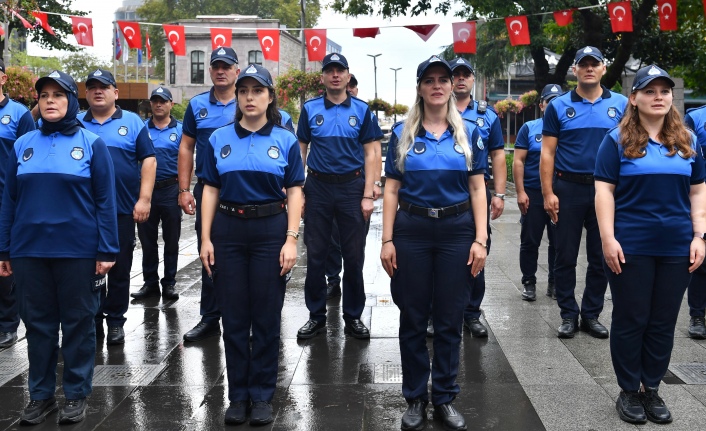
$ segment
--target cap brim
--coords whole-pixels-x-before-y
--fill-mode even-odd
[[[250,78],[255,80],[262,85],[269,88],[273,87],[273,85],[269,83],[268,83],[262,78],[258,76],[249,75],[245,75],[241,74],[236,82],[236,84],[244,80],[245,79]]]
[[[435,61],[426,65],[421,72],[417,79],[417,83],[419,83],[424,76],[426,72],[426,71],[432,67],[439,66],[443,68],[447,71],[449,76],[451,77],[453,76],[453,72],[451,68],[446,64],[442,62]]]
[[[344,63],[343,62],[334,60],[335,61],[331,61],[321,68],[324,70],[330,66],[335,64],[340,66],[346,69],[349,69],[349,66]]]
[[[100,82],[106,85],[111,85],[115,87],[116,87],[116,83],[107,78],[101,77],[92,77],[86,81],[86,85],[89,85],[90,82],[95,80]]]
[[[550,101],[559,96],[559,94],[555,94],[553,93],[541,97],[541,100],[549,102]]]
[[[213,65],[214,63],[219,61],[230,65],[237,64],[237,63],[238,62],[231,58],[221,57],[217,57],[219,58],[215,58],[210,61],[210,65]]]
[[[163,99],[166,101],[172,101],[172,98],[167,95],[163,93],[158,93],[151,95],[150,100],[151,100],[156,97],[158,97]]]
[[[35,86],[35,90],[39,93],[45,84],[50,81],[57,83],[60,86],[66,91],[75,94],[73,89],[66,83],[51,77],[42,77],[36,81]]]
[[[632,89],[633,92],[644,88],[650,84],[653,81],[657,79],[662,79],[668,82],[672,88],[675,87],[675,83],[671,78],[664,76],[656,76],[652,77],[647,78]]]
[[[584,54],[575,59],[575,64],[577,64],[582,60],[587,57],[591,57],[600,62],[603,62],[604,60],[603,58],[597,55],[593,54]]]
[[[457,64],[451,67],[452,72],[459,68],[465,68],[471,72],[473,74],[475,73],[473,69],[473,68],[466,64]]]

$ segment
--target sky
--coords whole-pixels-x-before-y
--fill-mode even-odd
[[[432,55],[440,53],[444,46],[453,43],[451,23],[463,21],[457,17],[432,14],[420,17],[401,17],[385,20],[377,16],[349,18],[331,11],[322,6],[322,11],[318,26],[328,28],[327,37],[342,46],[342,53],[348,60],[351,73],[355,74],[359,82],[359,97],[364,100],[374,99],[375,93],[375,76],[372,58],[367,55],[383,54],[376,58],[377,68],[377,96],[392,104],[395,99],[395,73],[389,68],[401,68],[397,73],[397,102],[410,106],[414,102],[417,65]],[[122,5],[122,0],[73,0],[72,8],[88,12],[93,21],[94,29],[94,47],[85,50],[106,60],[111,60],[112,46],[112,34],[110,30],[115,10]],[[425,43],[418,35],[406,28],[380,28],[381,33],[375,38],[356,38],[352,36],[352,27],[372,27],[388,25],[413,25],[417,24],[440,24],[435,33]],[[43,50],[36,46],[30,46],[27,51],[31,55],[57,55],[57,53]],[[75,43],[74,39],[70,38],[71,43]]]

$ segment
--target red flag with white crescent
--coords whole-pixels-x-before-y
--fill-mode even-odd
[[[660,26],[660,30],[665,31],[676,31],[678,27],[677,22],[677,4],[676,0],[658,0],[657,3],[659,14]]]
[[[48,22],[48,15],[45,13],[37,11],[30,11],[31,15],[35,18],[36,22],[46,31],[50,34],[56,36],[52,28]]]
[[[505,18],[506,26],[508,31],[510,43],[512,46],[525,45],[530,45],[530,36],[527,18],[526,16],[512,16]]]
[[[117,21],[118,24],[125,38],[127,44],[129,48],[136,49],[142,49],[142,44],[140,28],[139,23],[135,22],[125,21]]]
[[[212,46],[212,49],[215,50],[221,47],[231,47],[232,43],[232,29],[230,28],[227,29],[223,28],[211,28],[210,30]]]
[[[327,41],[325,29],[305,29],[304,31],[309,61],[323,61],[326,54],[326,47]]]
[[[92,19],[87,17],[71,16],[72,26],[72,31],[79,45],[88,46],[93,46],[93,32]]]
[[[176,25],[171,25],[163,24],[164,31],[167,39],[173,51],[176,56],[186,56],[185,33],[184,26]]]
[[[459,54],[465,53],[472,54],[476,54],[476,24],[475,20],[470,22],[452,23],[453,37],[453,47],[454,53]]]
[[[558,26],[567,26],[573,22],[573,13],[575,9],[567,9],[553,12],[553,16]]]
[[[426,42],[433,34],[437,30],[439,26],[437,23],[432,25],[409,25],[404,27],[411,30],[417,34],[422,40]]]
[[[264,59],[274,61],[279,61],[280,41],[280,33],[279,29],[258,29],[257,34],[258,40],[259,40]]]
[[[633,32],[633,21],[630,1],[624,1],[622,2],[616,2],[607,4],[612,30],[614,33],[621,32]]]

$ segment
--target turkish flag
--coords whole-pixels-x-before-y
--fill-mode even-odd
[[[454,53],[459,54],[465,53],[474,54],[476,53],[476,24],[475,20],[470,22],[452,23],[453,37],[453,49]]]
[[[51,27],[48,22],[48,15],[45,13],[37,11],[31,11],[33,12],[29,12],[35,17],[36,22],[46,31],[50,34],[56,37],[55,33]]]
[[[433,34],[439,26],[440,25],[436,24],[432,25],[415,25],[403,26],[415,32],[422,40],[426,42]]]
[[[12,13],[12,15],[19,19],[23,25],[25,29],[33,29],[34,27],[23,17],[13,10]]]
[[[618,2],[610,3],[607,5],[613,33],[622,32],[633,32],[633,24],[631,6],[631,1],[624,1],[622,2]]]
[[[147,59],[149,60],[152,58],[151,45],[149,37],[149,33],[146,33],[146,43],[145,41]]]
[[[280,33],[279,29],[257,29],[257,35],[263,54],[264,59],[274,61],[279,61],[280,39]]]
[[[380,35],[380,31],[379,27],[373,27],[371,28],[354,28],[353,31],[353,35],[354,37],[365,38],[375,38],[379,33]]]
[[[562,10],[553,12],[554,18],[558,26],[567,26],[573,22],[573,13],[575,9],[568,9],[566,10]]]
[[[326,54],[326,29],[305,29],[304,32],[307,48],[309,61],[322,61]]]
[[[210,31],[211,35],[212,49],[215,50],[221,47],[231,47],[232,43],[232,29],[230,28],[226,29],[222,28],[211,28]]]
[[[676,0],[658,0],[657,2],[659,14],[660,26],[660,30],[665,31],[677,31],[677,7]]]
[[[184,26],[176,25],[171,25],[163,24],[164,31],[167,39],[173,51],[176,56],[186,56],[185,33]]]
[[[508,32],[511,46],[526,45],[530,45],[530,35],[526,16],[513,16],[505,18],[506,25]]]
[[[79,45],[89,46],[93,46],[93,32],[92,19],[87,17],[71,16],[72,26],[72,31]]]
[[[127,44],[129,48],[138,49],[142,49],[142,43],[139,23],[135,22],[125,21],[117,21],[118,24],[125,38]]]

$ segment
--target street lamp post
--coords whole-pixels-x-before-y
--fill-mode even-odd
[[[378,107],[377,100],[378,96],[377,89],[377,75],[376,58],[383,54],[370,55],[372,54],[366,54],[369,56],[373,58],[374,64],[374,78],[376,106],[375,112],[377,117],[379,118],[378,116],[378,112],[377,105]]]
[[[397,104],[396,96],[397,86],[397,71],[401,69],[402,68],[389,68],[394,71],[395,77],[395,92],[393,110],[395,110],[394,117],[394,123],[396,123],[396,108],[395,108]]]

